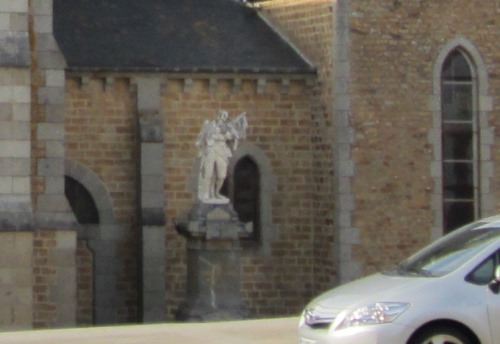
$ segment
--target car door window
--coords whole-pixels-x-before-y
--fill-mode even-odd
[[[495,268],[499,263],[499,252],[497,252],[491,256],[484,261],[472,271],[467,275],[466,280],[468,282],[479,285],[485,285],[489,283],[493,280]]]

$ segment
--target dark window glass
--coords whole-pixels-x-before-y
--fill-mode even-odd
[[[442,87],[442,104],[443,120],[462,120],[469,121],[472,119],[473,111],[472,84],[462,84],[444,83]]]
[[[464,198],[471,199],[474,197],[473,172],[473,168],[472,163],[464,162],[465,163],[450,162],[452,163],[443,162],[443,190],[445,199],[448,198]]]
[[[471,283],[479,285],[485,285],[493,281],[494,277],[494,272],[496,267],[498,263],[498,253],[497,253],[487,259],[483,262],[470,273],[467,275],[466,280]]]
[[[473,129],[471,123],[443,123],[443,135],[445,138],[443,141],[443,160],[473,160]]]
[[[474,205],[473,201],[459,200],[453,200],[447,201],[446,199],[443,206],[444,214],[443,218],[444,220],[444,232],[448,233],[466,224],[471,222],[475,220],[474,211]]]
[[[228,186],[226,183],[221,192],[226,195],[230,195],[234,208],[238,215],[240,221],[244,223],[252,222],[253,232],[248,240],[259,242],[260,238],[260,173],[257,165],[250,157],[246,156],[238,161],[235,166],[232,185],[233,190],[228,190]]]
[[[99,223],[99,217],[96,205],[92,197],[85,187],[80,183],[71,177],[65,176],[65,194],[74,214],[77,219],[78,223],[83,224],[95,224]]]
[[[248,157],[244,157],[238,161],[235,167],[234,178],[234,206],[239,215],[241,221],[245,223],[249,222],[253,222],[253,232],[252,239],[259,242],[260,236],[260,216],[259,207],[260,185],[260,174],[257,166],[253,160]]]
[[[470,67],[465,57],[459,50],[455,50],[455,51],[451,53],[444,63],[442,71],[442,80],[465,81],[470,81],[472,78]]]
[[[464,54],[458,50],[454,50],[446,59],[443,66],[441,78],[442,137],[443,215],[443,226],[445,233],[449,232],[462,225],[474,220],[477,213],[477,196],[476,191],[478,186],[477,173],[477,164],[478,156],[475,129],[477,120],[474,105],[474,82],[471,67]]]

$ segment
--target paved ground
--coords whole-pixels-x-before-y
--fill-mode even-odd
[[[230,322],[141,325],[68,329],[13,332],[0,333],[0,344],[6,344],[90,344],[134,344],[138,343],[153,344],[251,344],[297,344],[297,332],[298,318],[279,318],[277,319],[255,320],[247,320]]]

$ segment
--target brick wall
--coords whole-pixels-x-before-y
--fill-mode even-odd
[[[134,115],[135,102],[128,81],[122,80],[116,80],[111,87],[104,89],[104,79],[91,78],[88,82],[75,79],[69,79],[67,83],[66,94],[68,112],[66,118],[66,149],[68,158],[73,159],[88,167],[105,182],[112,196],[115,208],[115,215],[120,223],[134,223],[135,178],[136,138],[136,119]]]
[[[496,1],[487,1],[481,6],[465,0],[446,2],[354,0],[349,2],[350,40],[350,69],[351,124],[355,132],[353,151],[355,174],[353,187],[355,208],[353,226],[361,230],[360,242],[352,247],[352,259],[360,263],[365,274],[390,266],[429,241],[433,223],[432,196],[435,191],[430,167],[433,157],[433,149],[427,137],[434,123],[429,107],[429,97],[433,92],[433,68],[440,48],[455,37],[466,37],[480,52],[488,68],[489,95],[493,95],[493,109],[486,120],[492,128],[497,128],[499,83],[499,53],[496,44],[495,33],[498,29],[496,18],[500,10]],[[331,88],[329,82],[335,73],[329,43],[334,34],[333,28],[332,1],[298,0],[270,0],[262,3],[265,15],[315,63],[319,65],[319,86],[326,112],[330,117]],[[492,146],[491,161],[497,161],[499,152],[498,143]],[[318,279],[324,279],[326,270],[317,273]],[[495,167],[496,178],[498,182],[499,169]],[[499,183],[495,182],[493,193],[498,189]],[[318,217],[329,221],[328,216]],[[500,209],[498,199],[495,208]],[[315,233],[322,233],[318,227]]]
[[[185,239],[175,232],[172,220],[183,220],[195,200],[189,184],[197,154],[194,142],[204,120],[214,118],[217,109],[224,108],[233,116],[242,111],[248,111],[249,128],[248,141],[260,148],[268,157],[277,180],[277,190],[272,195],[272,222],[278,234],[267,257],[248,249],[242,252],[242,276],[243,296],[255,316],[295,314],[312,295],[331,286],[335,278],[332,178],[335,172],[333,162],[334,131],[332,127],[333,95],[334,4],[330,1],[314,0],[270,0],[262,3],[262,14],[319,68],[316,85],[306,86],[304,81],[292,81],[289,91],[283,93],[281,81],[268,79],[263,92],[254,77],[241,77],[240,89],[235,92],[232,78],[218,77],[216,85],[209,84],[209,78],[197,75],[170,76],[164,83],[161,96],[165,135],[165,188],[167,223],[167,311],[170,318],[185,296]],[[492,2],[478,8],[465,0],[453,0],[452,4],[430,3],[419,1],[350,0],[351,123],[354,133],[352,156],[355,168],[353,226],[360,229],[360,241],[351,247],[352,259],[360,263],[364,274],[389,266],[429,241],[433,217],[431,208],[434,183],[430,171],[434,151],[427,138],[434,122],[427,103],[432,90],[434,62],[443,44],[459,35],[467,37],[483,55],[489,74],[489,85],[494,107],[487,120],[494,128],[499,109],[498,51],[494,38],[497,6]],[[66,151],[68,156],[95,172],[110,192],[117,221],[129,228],[119,252],[126,265],[118,287],[129,296],[127,306],[123,306],[122,319],[134,319],[137,285],[136,264],[135,173],[136,141],[135,95],[128,79],[93,77],[67,79]],[[497,143],[493,145],[491,161],[497,161],[499,149]],[[492,187],[498,191],[499,169],[495,168],[496,184]],[[471,20],[463,21],[464,13]]]
[[[234,79],[220,77],[215,87],[210,85],[208,78],[194,76],[170,77],[165,81],[161,92],[165,145],[165,197],[167,220],[167,265],[166,277],[168,318],[172,319],[174,312],[185,297],[186,267],[185,239],[175,231],[172,220],[183,220],[194,204],[195,197],[189,186],[198,152],[194,144],[203,121],[214,118],[219,107],[228,110],[232,116],[243,111],[248,111],[249,128],[247,140],[262,150],[270,161],[273,175],[277,178],[277,191],[272,196],[272,224],[277,228],[278,236],[271,246],[270,256],[264,257],[251,250],[243,252],[242,263],[243,294],[254,316],[297,314],[312,294],[312,276],[313,262],[311,258],[313,234],[314,202],[312,183],[313,175],[311,134],[314,129],[311,113],[310,99],[312,88],[303,80],[292,80],[285,90],[280,78],[268,79],[263,86],[254,77],[241,81],[240,90],[234,91]],[[96,173],[109,191],[118,223],[130,231],[123,240],[119,255],[126,264],[117,288],[130,296],[121,318],[125,321],[134,320],[138,279],[136,269],[137,229],[135,215],[136,150],[135,95],[129,81],[116,79],[112,87],[106,88],[102,78],[93,76],[89,78],[69,78],[67,84],[66,152],[68,156]]]
[[[444,2],[356,0],[351,2],[351,42],[353,123],[356,133],[354,156],[356,167],[356,177],[354,185],[356,197],[356,226],[362,229],[361,243],[356,253],[357,258],[364,263],[366,273],[394,263],[430,240],[429,230],[432,226],[431,196],[434,187],[430,172],[433,155],[427,136],[433,125],[432,114],[429,110],[428,100],[433,91],[433,69],[438,55],[443,45],[459,36],[464,37],[471,41],[481,53],[490,71],[490,95],[498,95],[494,103],[498,104],[499,85],[498,72],[500,57],[495,36],[498,31],[497,19],[499,14],[492,0],[478,6],[474,2],[458,0]],[[498,107],[488,120],[493,126],[498,116]],[[498,146],[493,155],[498,155]]]
[[[137,157],[135,103],[135,97],[129,79],[118,79],[111,83],[100,77],[67,79],[66,90],[66,153],[67,158],[77,162],[94,173],[104,184],[111,197],[113,214],[123,230],[120,236],[117,250],[123,264],[122,272],[116,286],[116,292],[124,295],[124,303],[119,311],[118,318],[122,321],[136,321],[137,285],[137,244],[138,229],[136,225],[136,161]],[[103,237],[116,235],[113,233],[100,233]]]
[[[294,44],[317,68],[318,77],[316,87],[311,95],[313,128],[311,132],[313,163],[313,180],[311,185],[313,189],[314,235],[314,248],[312,253],[314,258],[314,288],[316,293],[332,286],[335,276],[335,267],[333,255],[334,236],[333,219],[333,181],[332,177],[334,172],[333,161],[333,136],[332,119],[333,97],[333,50],[334,36],[333,32],[334,20],[334,8],[332,1],[318,0],[270,0],[262,3],[262,15],[269,19],[275,29]]]
[[[268,19],[274,28],[298,48],[303,55],[307,58],[318,68],[318,72],[322,105],[326,108],[328,113],[331,113],[332,77],[333,69],[332,60],[333,62],[334,18],[333,14],[334,8],[333,2],[328,0],[269,0],[261,3],[263,16]]]
[[[204,120],[215,118],[216,112],[219,108],[228,110],[232,116],[246,110],[249,124],[247,141],[262,149],[269,159],[278,184],[276,193],[272,195],[272,224],[278,228],[279,236],[272,244],[270,257],[261,257],[251,250],[242,252],[242,292],[252,314],[256,316],[297,314],[312,292],[312,274],[313,262],[311,258],[313,233],[313,206],[311,137],[312,125],[309,98],[310,91],[303,81],[292,82],[287,93],[282,94],[280,82],[268,81],[264,93],[257,93],[257,80],[243,80],[240,91],[232,92],[232,81],[219,80],[216,92],[211,92],[207,80],[194,80],[190,92],[184,92],[184,82],[169,79],[163,99],[165,125],[166,173],[167,216],[169,220],[175,219],[183,220],[194,203],[194,195],[188,189],[187,181],[192,174],[197,152],[194,142]],[[167,233],[167,297],[168,313],[170,317],[185,295],[185,239],[176,233],[172,225],[168,222]]]
[[[49,263],[49,250],[56,246],[55,232],[50,231],[36,232],[33,243],[34,248],[33,271],[34,315],[33,326],[36,328],[47,328],[55,326],[55,322],[57,305],[50,299],[50,286],[56,282],[57,276],[56,268]]]
[[[248,111],[249,129],[248,140],[266,153],[277,181],[277,190],[272,195],[272,224],[277,227],[278,238],[272,243],[270,256],[262,256],[248,249],[242,253],[243,295],[254,315],[295,314],[312,295],[332,285],[335,277],[332,181],[335,172],[333,163],[332,82],[335,72],[332,63],[334,14],[331,1],[271,0],[262,3],[262,13],[318,67],[317,85],[306,86],[303,81],[293,81],[288,92],[283,93],[280,81],[268,80],[263,93],[254,77],[241,76],[241,90],[233,91],[233,79],[219,76],[215,85],[211,85],[207,76],[170,76],[164,83],[161,96],[165,135],[165,188],[167,223],[167,311],[170,318],[185,296],[185,241],[174,229],[172,219],[183,220],[195,200],[189,186],[197,154],[194,142],[204,120],[214,118],[217,109],[224,108],[233,116],[242,111]],[[430,240],[430,229],[433,225],[432,196],[435,191],[431,168],[434,153],[428,137],[434,121],[428,98],[433,92],[433,68],[441,47],[458,36],[466,37],[480,52],[487,67],[489,92],[493,99],[493,109],[485,120],[495,129],[494,137],[499,135],[496,123],[500,108],[499,54],[495,39],[497,8],[493,2],[477,8],[465,0],[454,0],[446,6],[438,2],[357,0],[350,2],[350,74],[351,125],[354,131],[352,154],[355,173],[352,186],[354,199],[353,227],[360,229],[359,242],[349,248],[352,260],[360,263],[363,275],[390,266]],[[130,296],[130,304],[134,303],[135,282],[135,165],[135,97],[126,80],[116,79],[108,90],[103,79],[91,78],[82,86],[77,79],[67,81],[68,118],[66,139],[68,156],[77,160],[98,174],[110,192],[118,222],[131,225],[122,252],[128,267],[121,286]],[[491,161],[497,161],[499,151],[498,141],[492,144]],[[500,168],[495,168],[493,192],[499,189]],[[123,311],[130,317],[134,312],[131,306]],[[463,21],[464,12],[470,20]]]

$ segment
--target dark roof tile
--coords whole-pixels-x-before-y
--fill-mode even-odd
[[[300,73],[314,73],[314,68],[267,24],[255,10],[230,0],[54,0],[54,34],[70,69],[187,71]]]

